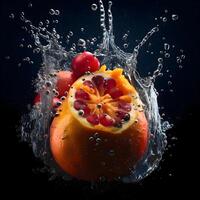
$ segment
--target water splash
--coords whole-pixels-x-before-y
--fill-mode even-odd
[[[98,46],[94,53],[100,60],[102,64],[106,64],[111,69],[118,67],[123,67],[126,76],[129,80],[137,89],[142,100],[145,105],[145,113],[149,123],[149,132],[150,130],[148,149],[142,160],[132,170],[129,176],[119,178],[125,182],[136,182],[146,177],[158,166],[166,147],[167,141],[165,132],[172,126],[167,121],[163,121],[159,113],[157,98],[157,92],[154,86],[154,83],[157,77],[160,76],[163,68],[163,58],[158,58],[158,66],[151,76],[141,77],[137,70],[138,55],[141,49],[154,34],[160,30],[158,26],[153,27],[138,44],[131,53],[125,52],[115,44],[113,29],[112,2],[109,2],[108,15],[108,29],[106,26],[106,14],[102,0],[99,1],[100,17],[100,24],[103,34],[102,42]],[[47,30],[44,23],[40,23],[38,27],[33,25],[31,21],[25,18],[25,15],[22,11],[21,16],[21,20],[26,24],[26,29],[34,39],[34,43],[35,47],[33,51],[41,54],[42,58],[42,66],[38,73],[38,77],[35,81],[35,91],[41,95],[41,103],[34,106],[31,109],[28,115],[23,115],[22,122],[21,135],[23,140],[29,142],[32,146],[35,156],[41,158],[46,165],[49,166],[50,171],[68,179],[71,178],[59,170],[56,166],[49,149],[49,129],[52,119],[56,114],[51,108],[51,99],[55,96],[56,70],[67,70],[70,65],[72,58],[77,54],[76,49],[76,45],[74,42],[68,52],[61,44],[61,36],[57,33],[55,28],[51,31]],[[77,44],[87,50],[87,42],[80,38]],[[50,15],[59,15],[60,11],[52,9],[49,10]],[[176,58],[179,65],[185,58],[183,54]],[[70,31],[67,36],[68,43],[73,35],[73,31]],[[168,51],[171,45],[164,43],[164,51]],[[94,11],[99,7],[95,4],[90,7]],[[127,35],[122,38],[126,40],[128,35]],[[174,21],[176,16],[171,16]],[[96,42],[96,37],[92,43]],[[43,90],[48,87],[47,91]],[[49,21],[45,24],[49,25]],[[83,27],[80,31],[84,31]],[[165,58],[167,53],[165,52]]]

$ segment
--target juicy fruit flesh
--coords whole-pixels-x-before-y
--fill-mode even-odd
[[[105,78],[101,75],[93,76],[91,80],[83,80],[83,87],[75,92],[75,97],[74,108],[78,111],[81,116],[86,118],[89,123],[93,125],[98,125],[99,123],[104,126],[116,126],[121,123],[129,120],[130,118],[129,112],[131,111],[131,106],[130,102],[126,102],[129,100],[121,100],[120,97],[124,97],[123,92],[116,87],[116,81],[112,78]]]

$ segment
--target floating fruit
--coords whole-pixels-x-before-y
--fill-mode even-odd
[[[100,66],[100,62],[99,61],[92,53],[85,51],[82,53],[81,53],[74,57],[74,59],[72,61],[72,67],[73,71],[77,78],[83,75],[87,72],[94,72],[98,70]]]
[[[66,94],[66,92],[68,92],[71,85],[74,83],[75,79],[73,72],[69,71],[59,71],[57,74],[57,78],[56,89],[58,90],[59,96],[60,97],[65,96]]]
[[[113,70],[106,70],[106,66],[102,66],[99,71],[89,75],[85,75],[79,78],[71,87],[67,97],[63,102],[61,106],[59,115],[53,119],[50,130],[50,145],[53,157],[59,166],[67,173],[76,178],[85,180],[94,181],[99,180],[102,176],[108,180],[112,180],[120,176],[129,175],[136,165],[138,161],[142,158],[147,148],[148,132],[148,124],[143,109],[143,105],[136,90],[122,74],[123,70],[119,68]]]

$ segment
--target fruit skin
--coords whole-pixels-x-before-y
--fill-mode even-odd
[[[142,157],[147,149],[148,133],[148,124],[144,113],[140,111],[137,117],[138,121],[132,124],[129,128],[118,134],[115,134],[103,131],[97,131],[91,128],[85,127],[69,112],[69,106],[66,99],[61,106],[62,111],[58,117],[54,118],[51,128],[50,141],[51,150],[54,158],[60,167],[67,173],[79,179],[91,181],[96,181],[103,176],[108,180],[112,180],[117,177],[131,174],[130,171]],[[100,141],[96,143],[95,133],[98,132]]]
[[[56,89],[57,89],[59,93],[59,97],[66,96],[66,91],[68,92],[71,86],[74,82],[76,80],[75,77],[74,73],[70,71],[59,71],[57,74],[57,78]]]
[[[100,62],[99,61],[92,53],[85,51],[82,53],[81,53],[74,57],[73,61],[72,59],[72,65],[71,63],[72,69],[76,77],[81,77],[79,76],[86,74],[84,73],[88,71],[90,72],[94,72],[98,70],[100,66]]]

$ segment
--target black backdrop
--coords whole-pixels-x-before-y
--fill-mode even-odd
[[[21,24],[19,20],[13,20],[9,19],[8,14],[13,13],[17,16],[20,11],[24,11],[31,18],[33,22],[38,23],[40,19],[44,19],[48,14],[49,8],[56,8],[61,10],[61,26],[58,26],[58,30],[65,33],[71,29],[78,34],[82,26],[92,33],[98,35],[98,27],[99,25],[98,14],[91,11],[90,5],[96,1],[82,1],[78,0],[68,1],[61,0],[53,1],[34,1],[32,10],[26,7],[29,1],[0,0],[0,18],[1,22],[0,41],[1,46],[0,63],[0,76],[1,90],[0,94],[1,118],[1,168],[1,178],[3,185],[1,188],[6,194],[27,199],[34,196],[39,197],[60,197],[78,199],[100,199],[104,198],[123,199],[139,199],[150,198],[154,199],[179,197],[188,195],[189,199],[193,199],[195,188],[194,180],[198,180],[198,175],[197,164],[198,158],[197,153],[199,128],[198,127],[200,98],[199,89],[199,37],[200,3],[198,0],[182,1],[176,0],[172,1],[144,0],[139,1],[129,0],[118,1],[114,0],[113,12],[114,16],[114,29],[116,37],[122,37],[122,31],[131,30],[133,40],[140,38],[152,27],[154,17],[160,16],[164,9],[174,12],[179,14],[180,20],[176,27],[172,25],[163,29],[169,39],[174,40],[178,47],[185,49],[187,59],[182,70],[174,72],[173,80],[174,84],[173,89],[176,91],[172,94],[168,93],[159,97],[160,104],[165,106],[167,119],[171,120],[174,124],[174,127],[168,131],[168,135],[179,137],[174,146],[167,152],[158,170],[141,182],[137,184],[112,184],[95,189],[91,189],[89,183],[74,181],[65,182],[57,179],[49,182],[49,174],[38,172],[37,169],[43,166],[33,155],[31,150],[28,145],[20,142],[16,128],[19,122],[21,114],[26,112],[26,105],[31,102],[34,95],[31,81],[35,78],[39,68],[38,65],[40,61],[39,57],[35,59],[35,67],[25,64],[21,67],[16,67],[19,60],[26,55],[32,55],[28,50],[19,50],[18,44],[23,36],[27,41],[31,39],[20,28]],[[158,81],[157,88],[166,87],[161,85],[168,80]],[[142,60],[144,55],[142,53],[140,65],[147,65],[147,61]],[[6,60],[5,57],[9,55],[12,59]],[[156,43],[155,38],[152,42]]]

